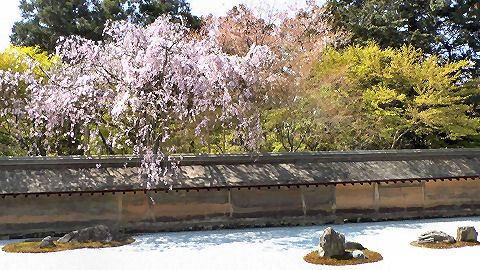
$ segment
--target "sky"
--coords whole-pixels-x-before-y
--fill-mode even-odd
[[[14,22],[20,20],[20,16],[21,18],[19,7],[18,9],[19,1],[17,0],[1,0],[0,17],[0,51],[9,46],[9,41],[10,41],[9,37],[11,33],[11,29]]]
[[[216,16],[220,16],[225,15],[227,11],[238,4],[243,3],[250,7],[261,7],[265,9],[274,9],[283,10],[292,6],[295,7],[304,7],[307,0],[187,0],[190,5],[192,14],[199,16],[205,16],[209,14],[212,14]],[[14,22],[19,21],[21,17],[20,10],[18,7],[20,0],[0,0],[1,5],[0,12],[0,51],[2,51],[9,46],[11,31]],[[319,4],[324,2],[324,0],[315,1]]]

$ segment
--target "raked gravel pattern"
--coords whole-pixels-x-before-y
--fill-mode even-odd
[[[189,232],[147,234],[134,236],[137,242],[126,246],[102,249],[85,249],[43,254],[17,254],[0,251],[0,270],[16,269],[49,269],[85,269],[89,270],[122,269],[134,270],[139,269],[205,269],[211,270],[220,269],[224,270],[235,269],[248,270],[263,269],[313,269],[367,269],[371,270],[380,269],[390,270],[395,269],[480,269],[480,246],[443,250],[437,250],[414,247],[409,244],[422,233],[429,230],[441,230],[455,237],[458,226],[474,226],[480,232],[480,217],[418,220],[300,227],[289,227]],[[323,230],[329,226],[345,234],[347,241],[357,241],[370,249],[381,253],[384,259],[375,263],[343,267],[311,265],[303,261],[302,256],[317,248],[319,238]],[[0,248],[7,244],[23,240],[2,240],[0,244]]]

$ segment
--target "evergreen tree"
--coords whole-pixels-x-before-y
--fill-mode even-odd
[[[146,25],[154,22],[157,17],[161,14],[169,14],[178,17],[179,14],[184,18],[187,26],[194,29],[199,29],[201,25],[201,21],[198,17],[191,15],[189,4],[184,0],[104,0],[104,2],[120,2],[120,6],[125,7],[125,12],[129,21],[142,25]]]
[[[327,8],[331,16],[330,21],[336,30],[344,30],[351,33],[351,42],[360,45],[365,45],[373,40],[383,48],[391,47],[399,48],[404,44],[412,45],[428,55],[436,54],[441,56],[444,61],[462,60],[467,59],[472,60],[475,65],[470,69],[473,76],[480,76],[480,5],[478,0],[462,0],[458,1],[444,0],[432,0],[428,1],[422,0],[399,0],[395,1],[385,0],[327,0]]]
[[[15,23],[12,30],[11,41],[14,45],[29,46],[39,46],[40,48],[49,52],[54,52],[57,39],[61,36],[79,35],[91,40],[101,40],[105,22],[109,19],[114,20],[127,20],[142,25],[146,25],[152,22],[161,14],[181,15],[185,17],[188,26],[194,28],[200,28],[200,20],[196,17],[190,14],[189,4],[182,0],[62,0],[21,0],[20,7],[22,14],[22,20]]]

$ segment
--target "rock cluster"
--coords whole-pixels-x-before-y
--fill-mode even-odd
[[[329,257],[344,256],[346,255],[353,258],[362,259],[367,259],[367,257],[361,250],[365,249],[360,243],[352,242],[345,242],[345,236],[329,227],[323,231],[323,233],[320,238],[318,252],[320,257]],[[354,250],[348,254],[347,254],[346,249],[349,250]]]
[[[444,232],[440,231],[429,231],[425,233],[424,233],[418,237],[417,242],[419,245],[430,243],[454,243],[456,242],[454,238]]]
[[[78,242],[82,243],[90,241],[103,243],[108,242],[113,240],[113,236],[110,229],[104,225],[96,225],[98,226],[84,228],[84,229],[73,231],[66,234],[57,241],[59,243],[65,243],[69,242],[74,243],[78,243]]]
[[[107,226],[103,225],[96,225],[96,226],[84,228],[85,229],[77,230],[73,231],[66,234],[62,237],[57,240],[57,243],[83,243],[91,241],[104,243],[109,242],[114,240],[119,241],[123,241],[125,238],[125,236],[120,234],[116,235],[112,234],[111,230]],[[41,241],[40,248],[54,247],[55,245],[52,236],[47,236]]]
[[[476,231],[474,227],[470,226],[463,227],[457,227],[457,235],[456,240],[454,237],[449,235],[444,232],[440,231],[431,231],[424,233],[417,238],[417,243],[421,245],[431,243],[447,243],[452,244],[458,242],[476,242],[478,233]]]

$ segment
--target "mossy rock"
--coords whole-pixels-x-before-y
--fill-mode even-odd
[[[475,246],[480,245],[480,242],[476,241],[477,242],[467,242],[461,241],[453,243],[446,243],[442,242],[438,243],[434,243],[418,244],[417,240],[410,243],[413,246],[425,248],[438,249],[447,249],[464,247],[469,246]]]
[[[335,266],[338,265],[352,265],[370,263],[379,261],[384,258],[377,252],[366,249],[362,251],[367,257],[369,259],[358,259],[348,256],[348,253],[344,256],[332,257],[333,258],[319,256],[318,251],[316,250],[309,253],[302,258],[307,262],[312,264],[331,265]],[[347,250],[347,253],[352,251]]]
[[[23,242],[8,244],[1,249],[6,252],[21,253],[44,253],[85,248],[99,248],[116,247],[125,245],[133,243],[135,240],[132,238],[128,238],[127,240],[119,242],[115,241],[106,242],[106,243],[97,242],[75,243],[69,243],[71,242],[63,243],[59,243],[54,241],[55,246],[44,248],[39,248],[41,241]]]

